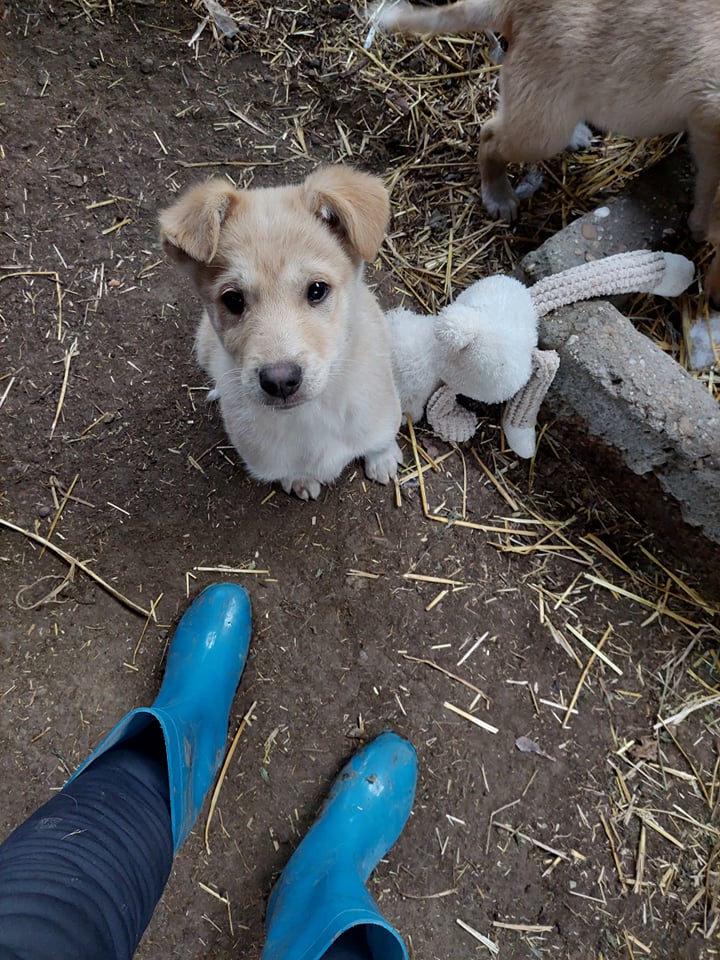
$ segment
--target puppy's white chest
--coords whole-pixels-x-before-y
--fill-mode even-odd
[[[351,422],[343,432],[337,417],[329,417],[322,403],[314,402],[289,410],[256,406],[239,411],[232,403],[225,403],[221,398],[221,410],[227,432],[251,474],[259,479],[272,481],[287,476],[298,477],[311,476],[322,483],[334,480],[348,462],[363,452],[363,445]]]

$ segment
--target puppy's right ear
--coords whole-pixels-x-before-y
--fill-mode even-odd
[[[216,256],[222,227],[232,209],[239,200],[239,194],[224,179],[216,178],[187,190],[178,201],[160,213],[160,234],[164,249],[180,266],[189,267],[188,260],[198,263],[209,264]]]

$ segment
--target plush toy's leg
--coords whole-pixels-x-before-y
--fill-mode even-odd
[[[539,281],[530,288],[530,294],[538,316],[543,316],[559,307],[594,297],[633,292],[646,292],[664,296],[676,296],[683,292],[693,280],[695,269],[692,262],[679,255],[643,250],[637,250],[618,254],[579,265],[549,276]]]
[[[559,355],[554,351],[549,350],[543,351],[535,349],[532,355],[532,373],[526,385],[507,402],[502,419],[502,424],[506,439],[511,449],[521,457],[526,458],[532,457],[535,451],[535,430],[539,408],[559,367]]]
[[[458,404],[456,399],[457,393],[444,384],[429,399],[426,406],[426,419],[431,428],[444,440],[455,442],[463,442],[470,439],[474,434],[477,428],[477,420],[474,414]]]

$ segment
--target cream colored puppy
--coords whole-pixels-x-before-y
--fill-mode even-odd
[[[406,2],[378,4],[371,14],[385,31],[425,35],[458,34],[492,30],[503,34],[509,46],[502,65],[500,102],[495,116],[482,126],[478,156],[483,201],[491,215],[512,219],[517,213],[518,199],[505,174],[508,162],[531,162],[550,157],[568,146],[578,125],[584,121],[600,129],[635,138],[686,131],[698,170],[690,226],[697,239],[720,243],[720,0],[461,0],[448,6],[416,7]],[[717,252],[707,274],[707,289],[714,302],[720,305],[720,256]]]
[[[388,222],[389,198],[380,179],[347,168],[327,166],[314,172],[300,185],[238,191],[219,178],[190,189],[159,218],[164,249],[192,279],[204,307],[196,342],[198,360],[213,380],[226,431],[251,475],[259,480],[280,482],[286,492],[313,499],[355,458],[364,458],[367,476],[385,484],[396,474],[401,455],[396,440],[402,414],[391,368],[389,336],[382,311],[363,279],[364,265],[376,257]]]

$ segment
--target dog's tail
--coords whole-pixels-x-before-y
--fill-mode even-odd
[[[381,0],[369,10],[368,16],[383,32],[435,36],[442,34],[455,34],[460,35],[483,31],[494,31],[503,32],[505,26],[503,12],[504,3],[499,0],[460,0],[447,6],[426,7],[413,5],[405,0]]]

